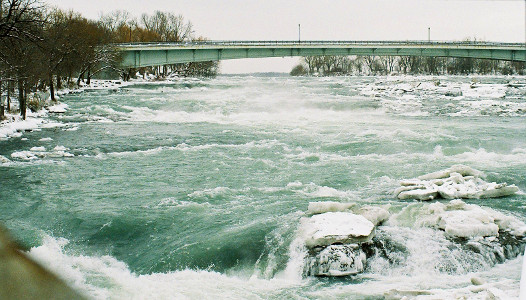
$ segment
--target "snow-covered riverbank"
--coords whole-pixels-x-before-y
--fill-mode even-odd
[[[13,97],[14,103],[12,103],[13,110],[5,113],[5,120],[0,121],[0,140],[4,140],[15,137],[22,137],[24,132],[39,130],[46,128],[63,127],[64,125],[58,122],[52,121],[46,117],[50,114],[56,114],[65,113],[68,108],[67,104],[60,103],[60,98],[65,95],[75,93],[80,93],[84,91],[90,90],[113,89],[136,83],[138,81],[130,82],[123,82],[119,80],[92,80],[91,84],[72,89],[66,88],[56,91],[56,101],[52,102],[50,98],[49,92],[40,93],[39,97],[46,99],[42,104],[43,108],[36,112],[27,109],[25,121],[17,111],[18,109],[18,100]]]

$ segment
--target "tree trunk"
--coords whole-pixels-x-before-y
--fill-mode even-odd
[[[26,119],[26,101],[24,93],[24,84],[22,80],[20,78],[18,81],[19,103],[20,107],[20,113],[24,120]]]
[[[77,81],[77,85],[79,88],[81,80],[83,81],[84,73],[85,75],[85,70],[81,72],[78,77]]]
[[[86,83],[89,87],[91,80],[91,74],[89,66],[88,68],[87,75],[87,79]]]
[[[0,121],[4,119],[4,114],[5,116],[4,109],[4,101],[2,99],[2,90],[3,82],[4,81],[0,80]]]
[[[53,81],[53,77],[50,73],[49,78],[49,83],[50,93],[51,101],[55,101],[54,85]]]
[[[12,81],[8,81],[7,92],[7,110],[9,113],[10,109],[10,95],[12,88]]]
[[[60,90],[62,87],[62,81],[60,75],[57,75],[57,90]]]

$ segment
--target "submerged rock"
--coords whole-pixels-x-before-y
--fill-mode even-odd
[[[448,169],[420,176],[415,179],[405,180],[401,181],[401,187],[395,190],[394,195],[401,200],[410,199],[423,200],[421,201],[432,200],[438,198],[452,199],[467,198],[490,198],[506,196],[514,194],[519,190],[517,186],[504,183],[498,184],[494,182],[489,183],[483,180],[485,176],[483,172],[471,168],[463,165],[455,165]]]
[[[313,251],[306,260],[305,273],[308,276],[344,276],[353,275],[364,271],[366,264],[366,255],[365,253],[358,244],[336,244],[324,248],[320,251]]]

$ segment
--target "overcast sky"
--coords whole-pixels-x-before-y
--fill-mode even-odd
[[[525,0],[397,0],[209,0],[45,0],[48,4],[64,9],[72,9],[91,19],[96,19],[101,15],[116,10],[126,10],[135,16],[160,10],[180,14],[193,23],[196,35],[201,35],[213,40],[298,40],[298,24],[301,24],[301,40],[426,40],[429,26],[431,30],[431,40],[462,40],[467,38],[491,41],[516,42],[525,42],[525,25],[526,15]],[[237,73],[271,71],[288,72],[299,58],[273,58],[244,60],[223,61],[221,69],[223,73]]]

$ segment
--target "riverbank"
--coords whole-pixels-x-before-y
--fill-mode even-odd
[[[0,140],[4,140],[16,137],[21,137],[26,132],[39,130],[46,128],[62,127],[63,124],[52,121],[46,118],[51,114],[61,114],[67,112],[68,105],[60,102],[60,98],[66,95],[80,93],[92,90],[109,90],[132,84],[141,81],[124,82],[117,80],[92,80],[90,85],[82,85],[76,88],[63,88],[55,92],[55,101],[51,101],[49,91],[42,92],[38,92],[31,94],[32,99],[37,99],[39,110],[34,112],[30,109],[27,110],[26,119],[24,120],[18,111],[20,106],[16,97],[11,98],[11,110],[5,113],[5,119],[0,122]]]

